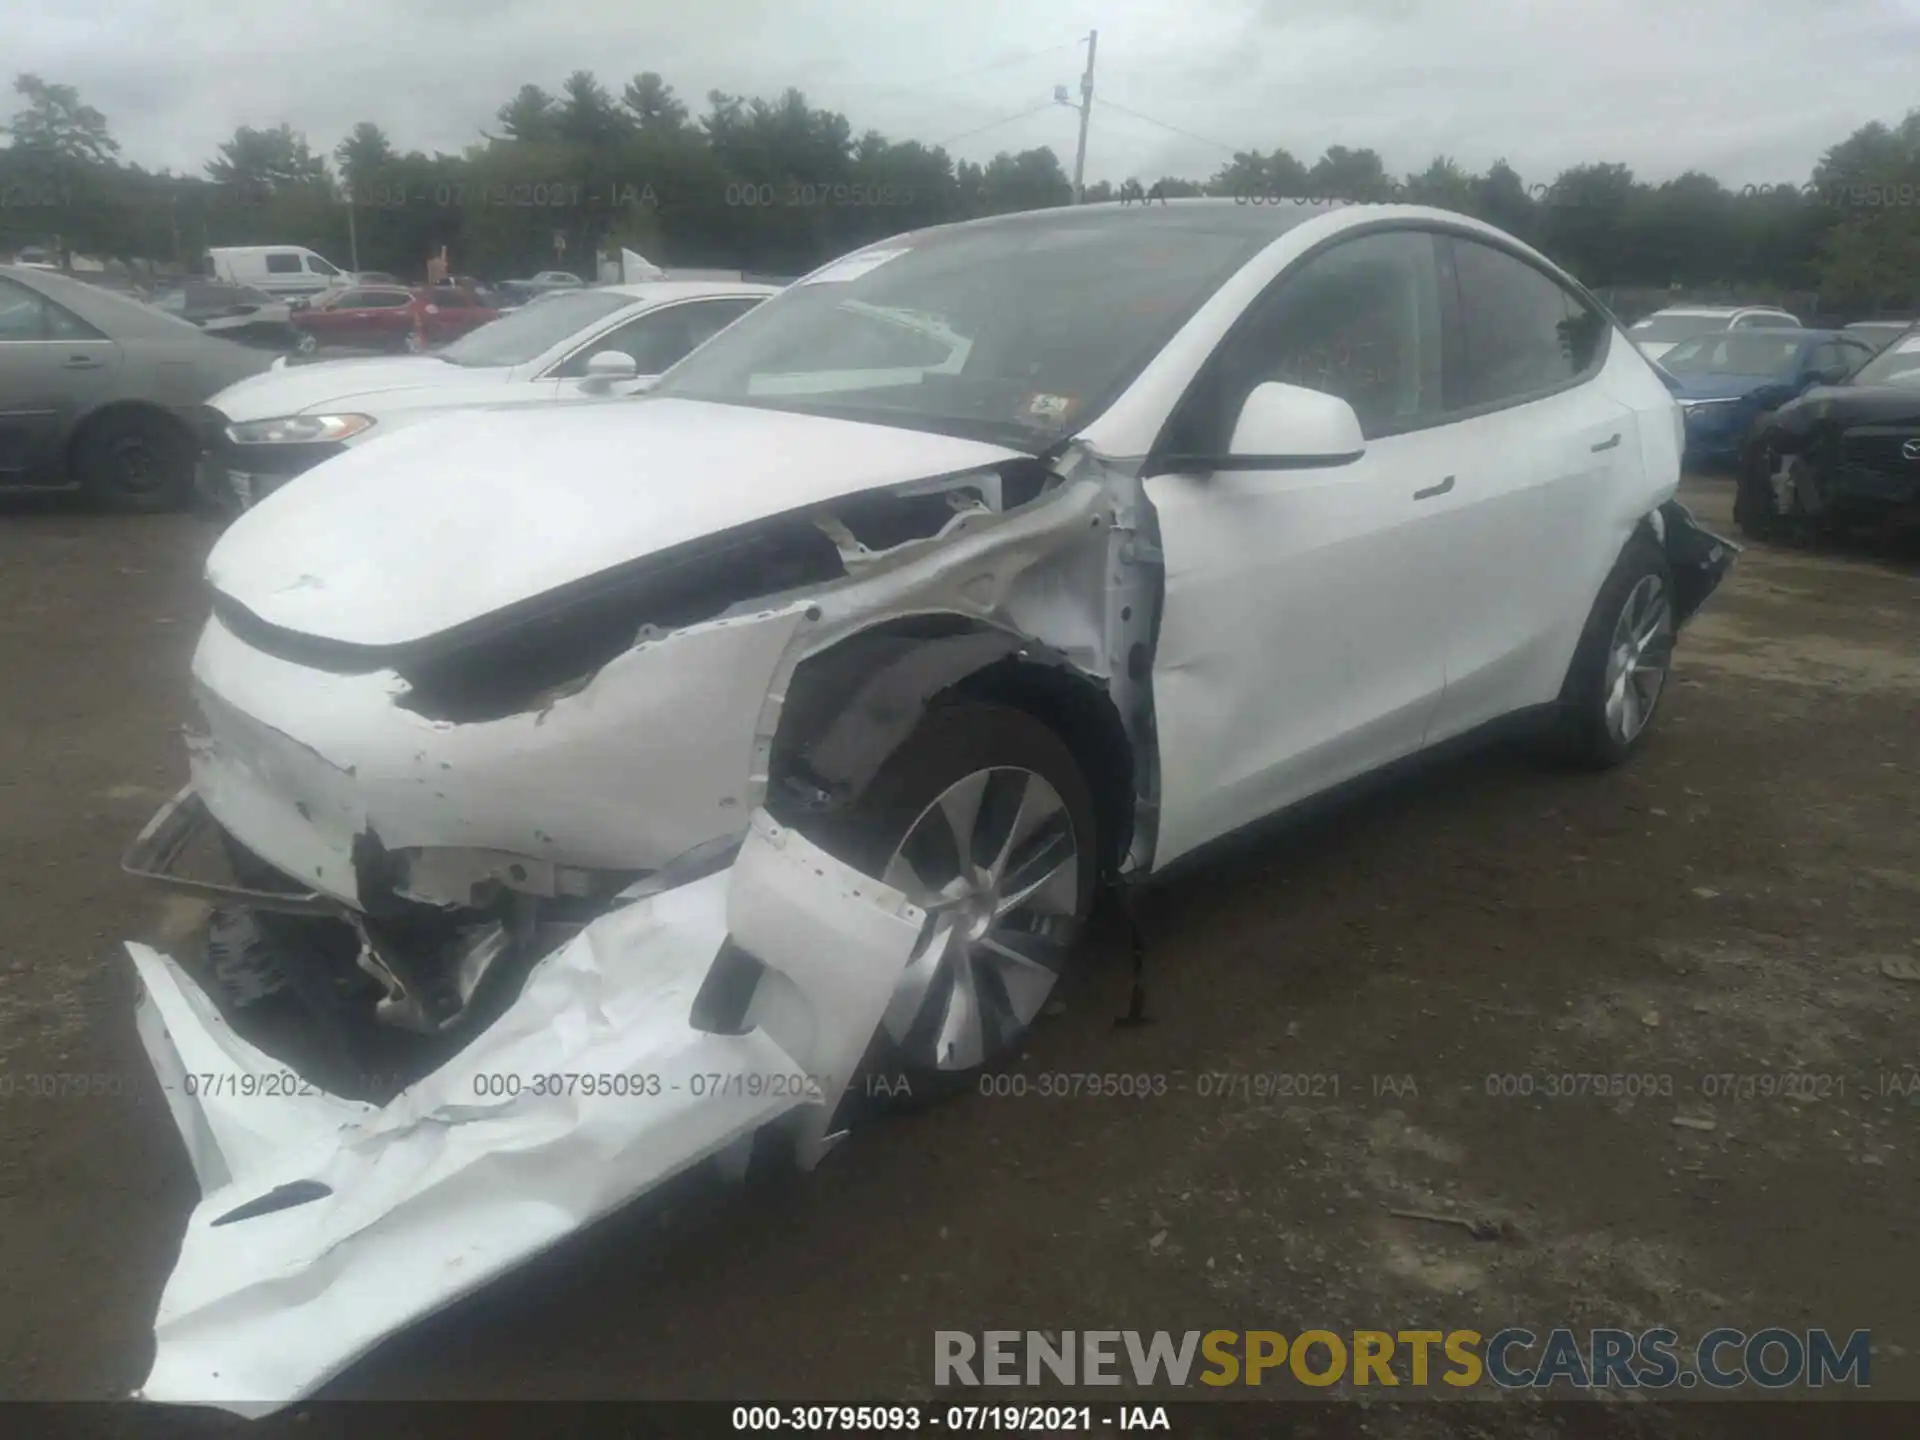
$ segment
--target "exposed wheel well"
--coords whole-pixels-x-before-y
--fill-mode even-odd
[[[767,803],[787,823],[806,824],[806,816],[843,813],[857,800],[883,762],[912,734],[926,711],[950,700],[986,701],[1020,709],[1051,729],[1074,754],[1093,797],[1100,831],[1102,871],[1115,871],[1131,845],[1135,802],[1134,752],[1120,716],[1104,687],[1041,646],[959,615],[937,615],[889,622],[849,638],[797,666],[786,696],[769,763]]]

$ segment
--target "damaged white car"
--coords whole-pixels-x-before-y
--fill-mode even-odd
[[[352,449],[241,517],[209,558],[214,612],[196,654],[192,782],[134,844],[128,868],[221,905],[207,955],[188,966],[137,945],[142,1031],[206,1189],[161,1304],[148,1398],[264,1411],[306,1394],[379,1340],[705,1156],[820,1156],[870,1075],[904,1076],[919,1097],[1007,1060],[1042,1011],[1102,884],[1129,885],[1306,798],[1448,743],[1535,723],[1582,763],[1617,764],[1649,733],[1677,630],[1721,579],[1736,552],[1674,504],[1683,434],[1673,398],[1593,296],[1536,252],[1479,222],[1419,207],[1257,207],[1200,201],[1033,211],[901,236],[828,265],[728,328],[641,398],[584,409],[449,416]],[[223,845],[230,875],[194,870],[200,836]]]

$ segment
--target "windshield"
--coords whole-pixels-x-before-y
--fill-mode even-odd
[[[1795,363],[1804,342],[1794,337],[1723,331],[1719,335],[1682,342],[1662,356],[1659,363],[1675,375],[1722,374],[1748,376],[1784,377],[1796,369]]]
[[[749,313],[670,371],[654,394],[869,420],[1039,449],[1084,423],[1118,393],[1209,296],[1273,236],[1115,223],[1091,224],[1064,218],[912,236],[842,258]]]
[[[1920,385],[1920,333],[1899,341],[1873,358],[1852,376],[1849,383],[1860,385]]]
[[[1674,342],[1727,329],[1730,316],[1656,314],[1638,322],[1628,329],[1630,337],[1637,341]]]
[[[521,365],[535,359],[586,328],[635,304],[632,296],[599,290],[559,295],[543,305],[522,308],[482,326],[435,353],[453,364],[474,367]]]

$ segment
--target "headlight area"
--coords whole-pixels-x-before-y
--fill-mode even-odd
[[[226,436],[234,445],[246,447],[342,442],[368,431],[376,422],[372,416],[355,413],[315,415],[304,414],[269,418],[232,424],[226,428]]]
[[[211,479],[214,487],[244,511],[295,477],[326,460],[345,452],[351,439],[367,434],[376,425],[372,417],[356,414],[280,417],[230,424],[216,411],[209,411],[208,457],[219,473]]]

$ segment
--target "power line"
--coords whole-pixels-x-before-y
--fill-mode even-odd
[[[1149,123],[1168,131],[1215,147],[1230,154],[1239,153],[1244,147],[1233,146],[1134,110],[1102,97],[1096,97],[1096,103],[1118,111],[1133,118]]]
[[[901,85],[869,85],[859,81],[839,87],[871,94],[904,94],[918,95],[967,79],[1020,65],[1076,47],[1082,42],[1076,39],[938,78]]]
[[[995,128],[1054,108],[1057,102],[1050,99],[1047,102],[1016,113],[1005,116],[935,143],[935,148],[940,148]]]

